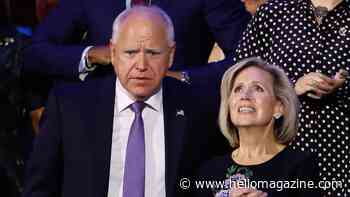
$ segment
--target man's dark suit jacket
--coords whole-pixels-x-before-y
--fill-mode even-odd
[[[115,93],[115,75],[109,75],[102,78],[95,78],[82,83],[76,83],[67,85],[62,83],[54,88],[49,99],[47,115],[43,128],[36,140],[33,153],[27,171],[26,186],[24,192],[24,197],[50,197],[54,196],[75,197],[79,196],[90,197],[107,197],[109,179]],[[216,96],[205,94],[202,88],[189,86],[174,79],[164,79],[163,84],[163,99],[165,146],[165,171],[166,197],[187,196],[189,191],[179,189],[179,180],[184,177],[190,177],[198,166],[203,160],[208,159],[214,155],[229,151],[226,141],[216,127],[217,111],[219,103]],[[178,114],[183,109],[184,115]]]
[[[25,70],[64,77],[72,79],[78,79],[78,66],[84,47],[91,45],[104,45],[108,44],[111,37],[113,20],[125,9],[126,0],[60,0],[59,4],[37,29],[33,37],[33,44],[27,51]],[[172,69],[177,70],[187,69],[191,74],[206,77],[207,74],[217,71],[222,74],[233,62],[214,64],[205,67],[207,60],[215,40],[219,45],[228,57],[232,54],[238,43],[250,17],[249,13],[245,10],[244,6],[240,0],[152,0],[152,5],[156,5],[165,10],[173,21],[175,30],[176,52],[174,62]],[[194,68],[202,68],[197,72],[191,72]]]

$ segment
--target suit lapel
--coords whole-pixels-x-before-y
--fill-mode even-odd
[[[178,100],[179,96],[178,91],[176,95],[175,92],[169,85],[164,79],[163,88],[163,99],[164,121],[165,143],[165,170],[166,192],[166,197],[172,197],[175,191],[175,186],[178,185],[177,180],[179,165],[181,158],[182,153],[185,140],[185,134],[187,123],[186,112],[184,108],[184,103]]]
[[[111,145],[113,129],[114,106],[115,98],[115,74],[102,79],[98,86],[97,85],[95,95],[97,94],[95,102],[91,107],[95,109],[93,114],[91,114],[92,117],[96,117],[95,121],[95,125],[92,129],[90,134],[91,150],[92,163],[93,175],[94,194],[93,196],[107,196],[109,181],[110,166],[111,150]],[[94,94],[92,90],[90,94]]]
[[[93,175],[92,184],[94,187],[92,196],[107,196],[108,191],[110,167],[111,149],[111,145],[113,129],[113,125],[115,94],[115,75],[113,75],[101,80],[96,87],[96,99],[91,104],[92,112],[95,114],[89,114],[93,117],[96,117],[95,122],[88,133],[91,144],[91,156]],[[179,100],[179,94],[173,89],[173,86],[169,87],[169,83],[164,80],[163,89],[164,130],[165,140],[165,171],[166,191],[167,197],[175,197],[175,188],[178,184],[177,182],[179,163],[181,162],[184,144],[186,140],[187,117],[186,116],[185,104]],[[93,90],[90,94],[94,94]]]

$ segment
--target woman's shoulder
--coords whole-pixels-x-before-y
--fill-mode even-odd
[[[197,175],[200,177],[204,178],[207,177],[211,178],[220,177],[225,174],[226,170],[232,163],[231,154],[225,154],[227,155],[217,156],[215,157],[202,163],[197,171]]]
[[[305,151],[300,150],[292,147],[293,146],[287,146],[286,149],[280,157],[280,164],[288,168],[287,171],[298,172],[305,173],[305,171],[311,171],[308,173],[312,173],[318,171],[318,159],[316,154],[310,151],[305,150]]]

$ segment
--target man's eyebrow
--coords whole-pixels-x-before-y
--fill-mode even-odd
[[[139,52],[141,50],[139,49],[125,49],[122,51],[127,52]]]
[[[164,50],[160,49],[150,48],[146,48],[145,51],[146,52],[159,53],[160,53]]]

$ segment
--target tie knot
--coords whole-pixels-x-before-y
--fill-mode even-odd
[[[141,101],[137,101],[132,104],[131,105],[131,109],[136,115],[140,115],[141,114],[143,109],[144,109],[145,105],[145,103]]]

